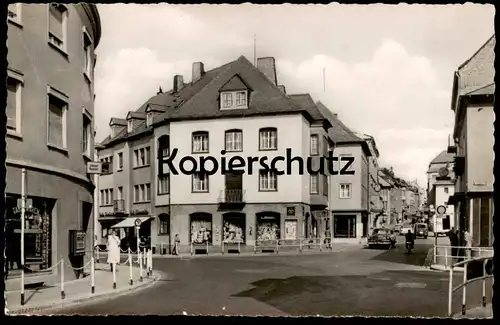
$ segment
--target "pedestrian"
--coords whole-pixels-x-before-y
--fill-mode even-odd
[[[107,244],[107,248],[108,254],[107,263],[110,264],[111,271],[113,271],[113,268],[120,263],[120,240],[117,236],[115,230],[112,230],[110,234],[108,235]]]
[[[452,261],[454,261],[457,257],[458,259],[458,245],[459,247],[458,238],[458,234],[455,228],[456,227],[452,227],[449,233],[449,235],[451,250]]]
[[[464,248],[465,242],[465,238],[464,231],[462,228],[458,233],[458,247],[459,245],[458,253],[459,257],[458,262],[462,262],[464,260],[465,252]]]
[[[180,242],[181,242],[178,234],[176,234],[174,238],[174,248],[173,255],[179,255],[179,248]]]
[[[467,258],[470,259],[471,257],[472,239],[471,235],[467,229],[466,229],[464,233],[464,241],[466,253]]]

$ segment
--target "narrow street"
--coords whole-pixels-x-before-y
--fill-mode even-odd
[[[155,258],[155,267],[167,274],[156,286],[141,292],[94,304],[83,305],[76,308],[56,311],[57,314],[84,314],[88,315],[105,314],[152,314],[165,315],[186,313],[190,315],[265,315],[269,316],[288,315],[317,315],[424,316],[446,316],[448,279],[448,273],[425,270],[420,267],[431,245],[431,240],[417,240],[415,250],[410,256],[406,254],[402,237],[398,237],[397,248],[388,251],[358,248],[335,253],[307,254],[289,256],[223,257],[169,259]],[[474,297],[473,302],[478,306],[481,302],[480,282],[470,288],[467,296]],[[457,294],[454,303],[454,312],[460,311],[460,300]],[[456,278],[457,284],[461,275]]]

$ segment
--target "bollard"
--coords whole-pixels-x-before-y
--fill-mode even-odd
[[[448,316],[450,317],[454,316],[452,314],[452,299],[453,281],[453,269],[454,271],[453,265],[450,269],[449,273],[449,277],[448,296]]]
[[[91,257],[91,293],[94,294],[95,292],[95,262],[94,257]]]
[[[241,244],[238,240],[238,255],[241,255]]]
[[[209,245],[208,244],[208,240],[206,243],[206,255],[210,254],[208,252]]]
[[[143,272],[142,267],[143,269],[142,263],[142,259],[140,251],[139,252],[139,260],[140,268],[139,266],[140,271],[140,275],[139,279],[141,283],[143,280]]]
[[[132,285],[133,285],[133,277],[132,260],[132,256],[130,246],[128,249],[128,253],[129,271],[129,284]]]
[[[465,283],[467,282],[467,269],[468,263],[465,263],[464,266],[463,284],[462,295],[462,315],[465,315],[466,313],[466,287]]]
[[[192,256],[194,252],[193,247],[193,242],[191,242],[190,247],[190,252],[191,256]]]
[[[256,249],[257,245],[257,241],[255,241],[254,244],[254,256],[257,252],[257,247]]]
[[[320,237],[319,242],[319,247],[321,253],[322,251],[322,241]]]
[[[150,262],[150,271],[152,277],[153,263],[153,256],[151,253]]]
[[[144,264],[148,263],[146,262],[147,258],[147,251],[145,247],[143,249],[143,256],[144,262],[143,260]]]
[[[482,306],[485,307],[486,307],[486,270],[486,266],[487,260],[484,260],[483,263],[483,271],[482,288]]]
[[[299,252],[302,253],[302,240],[299,240]]]
[[[64,284],[64,263],[62,258],[60,262],[61,264],[61,299],[65,299]]]
[[[152,250],[149,250],[147,258],[147,273],[148,277],[151,276],[151,266],[152,254]]]
[[[116,289],[116,263],[111,263],[112,268],[113,280],[113,289]]]
[[[97,262],[99,262],[100,258],[99,259],[99,254],[100,250],[98,244],[96,247],[96,254]]]

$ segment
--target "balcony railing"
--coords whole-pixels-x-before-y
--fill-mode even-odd
[[[221,191],[219,198],[219,203],[241,203],[245,202],[245,196],[244,198],[245,190],[239,189],[226,189]]]
[[[114,208],[114,212],[117,213],[125,213],[125,200],[123,199],[117,199],[119,200],[114,200],[113,204]]]

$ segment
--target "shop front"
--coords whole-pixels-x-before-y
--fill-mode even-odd
[[[280,214],[276,212],[262,212],[256,214],[256,228],[257,226],[256,239],[258,241],[274,241],[280,239],[280,235],[281,231],[280,226]]]
[[[213,224],[212,219],[212,215],[208,213],[192,213],[190,216],[190,243],[197,244],[212,244],[212,226]]]
[[[245,233],[246,229],[246,217],[244,213],[230,212],[222,215],[223,223],[223,244],[246,244],[245,238],[246,239]]]
[[[28,196],[25,213],[24,247],[25,265],[25,272],[30,273],[35,271],[46,270],[52,266],[52,211],[55,204],[55,200],[47,198]],[[20,275],[21,269],[21,196],[16,194],[7,194],[5,201],[5,251],[8,275],[10,277]]]

